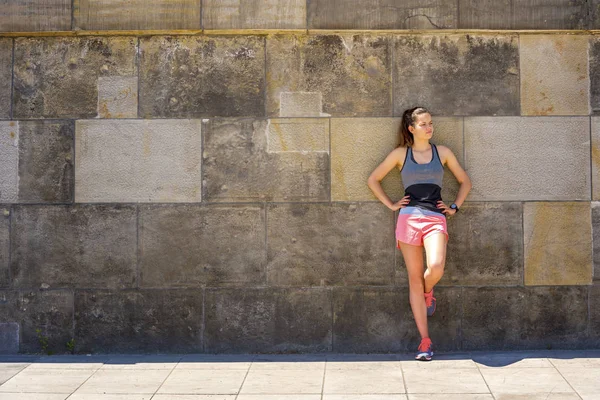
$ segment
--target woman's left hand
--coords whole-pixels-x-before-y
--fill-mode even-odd
[[[442,201],[438,201],[437,206],[437,208],[441,209],[443,214],[448,215],[446,216],[454,215],[456,212],[456,210],[452,209],[445,205],[446,204]]]

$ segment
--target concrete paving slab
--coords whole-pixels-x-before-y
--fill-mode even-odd
[[[410,394],[408,396],[408,400],[492,400],[495,398],[490,394]]]
[[[471,368],[456,368],[432,369],[425,375],[420,368],[408,368],[404,370],[404,376],[407,389],[407,393],[452,393],[457,394],[461,393],[472,394],[486,394],[490,392],[479,371]]]
[[[247,370],[220,370],[217,374],[215,371],[207,369],[175,369],[165,381],[158,391],[159,394],[237,394],[242,384],[247,373]]]
[[[237,396],[233,395],[178,395],[168,394],[164,395],[158,394],[151,398],[154,400],[235,400]]]
[[[484,368],[480,370],[492,393],[514,394],[567,393],[572,393],[573,390],[557,370],[548,368],[502,368],[494,369]]]
[[[500,393],[494,395],[496,400],[577,400],[582,399],[575,393],[563,393],[523,394],[504,394]]]
[[[134,369],[129,370],[125,373],[119,370],[102,369],[98,371],[77,390],[76,394],[154,394],[167,377],[171,370],[149,369],[138,370]]]
[[[17,374],[23,369],[26,367],[24,366],[18,366],[14,367],[0,367],[0,384],[2,384]]]
[[[0,386],[0,392],[7,393],[56,393],[54,394],[62,393],[69,394],[73,392],[95,372],[91,370],[80,370],[34,369],[30,370],[27,368]]]
[[[408,400],[407,395],[403,394],[360,394],[356,395],[340,394],[327,394],[323,396],[323,400]]]
[[[600,367],[595,368],[581,367],[578,368],[574,367],[558,367],[558,369],[562,375],[569,383],[576,392],[584,399],[600,399]]]
[[[15,393],[0,393],[0,400],[12,400],[16,399],[23,400],[65,400],[70,395],[66,394],[56,394],[34,393],[19,393],[13,392]]]
[[[309,368],[294,370],[277,370],[263,369],[253,370],[252,366],[247,376],[239,394],[321,394],[323,385],[324,367],[313,369]]]
[[[375,369],[366,369],[354,370],[334,369],[326,371],[323,391],[327,394],[401,394],[406,392],[402,377],[402,371],[399,369],[389,369],[377,368]]]
[[[153,396],[150,394],[145,394],[141,395],[137,394],[136,395],[126,394],[73,394],[67,399],[72,400],[150,400]]]
[[[103,369],[172,369],[177,365],[182,357],[174,355],[141,355],[139,356],[133,355],[113,357],[103,366]]]

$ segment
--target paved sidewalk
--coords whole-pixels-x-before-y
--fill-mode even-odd
[[[429,363],[411,360],[412,355],[363,355],[341,354],[309,355],[190,355],[138,356],[117,355],[99,356],[0,356],[0,400],[151,400],[426,400],[474,400],[549,399],[553,400],[600,399],[600,350],[588,351],[560,351],[441,354]]]

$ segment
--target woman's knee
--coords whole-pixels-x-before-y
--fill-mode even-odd
[[[442,276],[444,272],[444,268],[445,264],[443,260],[435,260],[435,261],[428,263],[428,268],[431,274],[438,276]]]

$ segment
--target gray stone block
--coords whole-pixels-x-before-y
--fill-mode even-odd
[[[460,20],[459,28],[464,29],[586,29],[588,25],[588,6],[585,0],[547,0],[543,1],[535,0],[459,0]]]
[[[201,122],[197,120],[181,120],[85,120],[76,122],[76,169],[75,202],[195,202],[201,200]]]
[[[600,39],[596,36],[590,37],[589,50],[589,67],[590,89],[590,104],[592,113],[596,115],[600,114]]]
[[[481,117],[465,119],[465,135],[466,167],[473,184],[473,188],[469,195],[469,201],[572,200],[590,200],[590,166],[589,117],[538,117],[534,118],[522,117]],[[520,146],[508,146],[518,141]]]
[[[310,0],[308,4],[308,28],[313,29],[454,29],[458,27],[458,17],[457,2],[449,0],[435,0],[425,3],[414,0],[407,0],[400,2],[392,0]]]
[[[19,324],[14,322],[9,322],[5,323],[0,323],[0,354],[13,354],[18,353],[19,349]]]
[[[98,77],[98,118],[137,118],[138,108],[138,77],[120,77]]]
[[[13,234],[11,267],[14,287],[21,288],[35,288],[39,287],[120,288],[132,287],[136,280],[136,207],[121,205],[112,206],[104,205],[78,205],[76,206],[14,206],[13,217]]]
[[[306,0],[247,0],[243,1],[235,0],[204,0],[202,16],[204,29],[306,29]]]
[[[448,218],[447,222],[449,235],[446,259],[445,273],[439,284],[443,285],[517,285],[522,283],[523,271],[523,233],[522,208],[521,203],[476,203],[468,202],[463,205],[459,214]],[[397,257],[398,268],[396,274],[396,284],[408,284],[405,264],[399,249]]]
[[[420,339],[409,302],[409,289],[405,288],[375,288],[371,289],[353,288],[334,288],[334,352],[398,352],[415,351],[419,343]],[[444,288],[435,291],[438,302],[435,317],[429,319],[430,336],[437,350],[455,350],[460,348],[460,324],[462,301],[461,288]]]
[[[0,121],[0,167],[2,171],[0,175],[0,202],[13,203],[18,201],[18,185],[19,151],[18,147],[19,143],[19,123],[15,121]]]
[[[15,118],[95,118],[98,114],[98,78],[102,76],[134,76],[137,72],[135,60],[137,43],[137,37],[44,37],[42,38],[17,38],[15,44],[13,113]]]
[[[590,311],[590,325],[589,329],[590,335],[590,344],[594,344],[596,346],[600,346],[600,285],[596,284],[590,287],[589,299],[590,305],[589,309]]]
[[[197,0],[130,0],[126,1],[118,0],[73,0],[73,6],[74,28],[85,30],[158,30],[201,29],[201,2]]]
[[[0,32],[22,32],[45,31],[67,31],[71,30],[71,10],[72,0],[10,0],[3,1],[0,13]]]
[[[332,321],[331,290],[317,288],[307,289],[278,289],[274,288],[254,289],[247,288],[243,290],[225,289],[207,289],[205,304],[206,313],[205,350],[209,352],[316,352],[331,351]]]
[[[203,297],[202,290],[141,290],[139,291],[76,291],[75,296],[75,335],[76,351],[81,352],[202,352]]]
[[[0,41],[0,118],[9,118],[11,114],[12,67],[12,58],[13,40],[9,38],[2,38]]]
[[[593,256],[593,270],[592,272],[594,281],[600,281],[600,202],[592,202],[591,210],[592,212],[592,244],[593,248],[592,252]],[[598,303],[598,308],[600,308],[600,303]]]
[[[0,205],[0,287],[5,287],[9,285],[10,281],[10,274],[9,276],[10,267],[9,263],[10,257],[10,219],[11,209],[9,205]]]
[[[19,182],[18,197],[20,203],[33,202],[73,202],[74,173],[73,165],[74,149],[74,123],[70,121],[19,121]]]
[[[504,350],[566,348],[574,348],[583,344],[587,339],[588,311],[588,287],[560,286],[556,287],[467,288],[463,288],[464,304],[462,326],[464,350]]]
[[[592,188],[592,200],[596,201],[600,200],[600,118],[596,117],[591,117],[591,168],[592,180],[591,184]]]
[[[151,118],[218,116],[263,116],[265,112],[264,100],[265,86],[265,39],[257,36],[239,36],[227,37],[211,36],[193,37],[181,36],[173,37],[158,36],[141,39],[140,78],[140,117]]]
[[[269,127],[268,121],[245,119],[216,119],[203,125],[204,138],[203,157],[203,198],[210,201],[329,201],[329,156],[327,152],[319,151],[269,153],[267,136]]]
[[[239,286],[264,284],[266,280],[265,273],[266,256],[265,243],[265,215],[264,208],[260,206],[215,206],[187,205],[183,206],[141,206],[139,214],[139,235],[141,286],[148,287],[191,287],[204,285],[213,286],[234,285]]]
[[[394,92],[394,115],[401,116],[403,111],[417,104],[425,106],[435,115],[519,115],[519,58],[518,39],[516,35],[408,35],[395,37]]]
[[[73,338],[73,293],[69,291],[34,291],[28,292],[6,291],[0,291],[0,322],[7,323],[17,323],[20,327],[20,352],[39,352],[43,351],[42,341],[47,339],[47,351],[58,353],[63,353],[67,351],[66,343]]]
[[[281,93],[298,92],[321,93],[323,113],[335,116],[391,116],[391,40],[389,36],[347,34],[343,35],[275,35],[267,37],[267,116],[280,117]]]
[[[267,238],[268,256],[267,277],[269,284],[301,286],[312,285],[390,285],[393,279],[394,249],[394,231],[392,213],[380,203],[333,204],[282,204],[270,205],[267,211]]]

